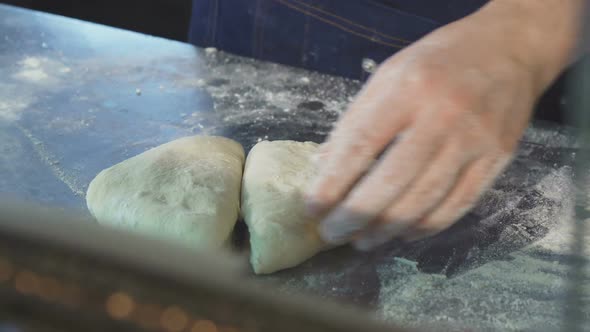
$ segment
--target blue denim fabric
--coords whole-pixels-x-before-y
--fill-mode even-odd
[[[225,51],[241,55],[352,78],[365,79],[368,75],[361,67],[362,59],[367,58],[380,62],[434,29],[468,14],[483,5],[487,0],[194,0],[189,42],[199,46],[213,46]]]

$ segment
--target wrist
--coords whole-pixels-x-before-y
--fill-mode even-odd
[[[536,94],[540,95],[547,87],[571,61],[576,45],[580,20],[579,16],[584,6],[584,0],[539,0],[533,1],[511,0],[493,0],[479,11],[466,19],[477,26],[484,26],[488,33],[495,35],[495,39],[499,42],[499,48],[513,61],[518,65],[531,73]]]

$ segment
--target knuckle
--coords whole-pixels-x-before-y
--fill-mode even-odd
[[[436,189],[430,192],[422,191],[411,194],[398,201],[395,205],[386,212],[385,216],[388,221],[415,222],[425,217],[435,208],[442,197],[444,197],[445,189]]]
[[[375,130],[369,126],[359,125],[354,128],[355,139],[358,144],[355,145],[360,145],[361,147],[364,145],[374,141],[377,137],[378,136]]]
[[[475,92],[470,89],[452,88],[446,93],[444,102],[443,107],[449,109],[459,111],[473,111],[476,106],[478,102],[478,96]]]
[[[421,117],[422,121],[429,126],[445,133],[445,135],[452,134],[450,137],[457,136],[464,136],[468,133],[477,131],[477,122],[474,124],[472,111],[474,102],[470,100],[470,97],[456,97],[449,95],[445,92],[439,92],[437,96],[430,97],[433,107],[428,107]]]
[[[445,76],[443,73],[442,67],[439,65],[431,63],[422,63],[413,64],[409,70],[412,73],[406,77],[406,81],[412,86],[424,88],[430,87],[431,88],[443,85]]]
[[[366,136],[359,134],[358,139],[349,140],[345,145],[345,148],[341,149],[343,156],[342,160],[340,160],[341,164],[336,166],[343,169],[348,169],[352,164],[350,163],[359,164],[357,168],[366,169],[372,161],[373,155],[373,148],[371,148],[371,140]],[[350,158],[351,155],[354,156],[355,161],[351,160],[348,166],[345,161]]]
[[[460,111],[459,109],[453,108],[441,108],[437,110],[436,119],[438,126],[445,128],[451,128],[455,127],[463,120],[463,116],[464,112]]]
[[[414,215],[415,214],[410,211],[404,211],[398,208],[394,209],[389,210],[380,218],[382,222],[386,224],[401,223],[408,223],[413,220],[415,220]]]
[[[409,224],[413,223],[421,217],[422,213],[419,211],[404,211],[396,215],[395,219],[391,219],[397,222],[405,224]]]
[[[385,222],[396,222],[409,223],[420,219],[426,212],[428,207],[424,205],[424,202],[416,197],[410,200],[406,199],[401,200],[398,204],[396,204],[389,210],[388,210],[384,216]]]
[[[452,89],[452,90],[440,93],[445,93],[439,99],[436,110],[437,114],[437,120],[446,125],[466,125],[468,131],[472,124],[473,112],[477,107],[477,98],[468,91],[459,91],[459,89]]]
[[[329,142],[332,151],[341,150],[346,150],[349,155],[357,156],[368,150],[368,149],[372,143],[379,139],[379,135],[376,130],[374,130],[372,126],[357,122],[343,124],[338,126],[330,135]]]
[[[323,176],[320,174],[320,179],[316,182],[312,183],[309,190],[305,195],[306,200],[318,206],[324,206],[329,207],[333,206],[338,202],[340,193],[335,187],[334,183],[338,183],[336,179],[329,175]]]

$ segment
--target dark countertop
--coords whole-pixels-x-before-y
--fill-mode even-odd
[[[150,148],[182,136],[200,134],[222,135],[238,140],[248,149],[261,139],[323,140],[337,117],[361,85],[357,82],[235,56],[211,49],[198,49],[185,44],[70,19],[0,5],[0,193],[85,212],[84,193],[90,180],[101,170]],[[262,278],[278,285],[286,293],[302,290],[371,308],[382,318],[412,325],[418,322],[436,325],[439,330],[448,324],[470,326],[482,329],[514,330],[558,327],[562,312],[561,302],[567,285],[567,265],[569,218],[571,214],[571,164],[577,150],[567,129],[550,124],[538,122],[527,131],[514,162],[473,211],[453,228],[437,237],[410,245],[392,244],[368,254],[357,253],[346,247],[321,254],[300,267]]]

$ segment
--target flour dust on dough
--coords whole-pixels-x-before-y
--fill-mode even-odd
[[[255,273],[260,274],[270,273],[299,264],[327,247],[321,240],[317,231],[317,221],[306,216],[304,205],[304,194],[316,171],[311,160],[319,145],[312,142],[278,141],[263,141],[254,146],[247,157],[242,184],[241,212],[248,227],[250,235],[251,253],[250,261]]]
[[[101,223],[124,228],[148,235],[167,238],[192,248],[212,249],[222,247],[227,241],[238,218],[242,169],[245,156],[241,144],[227,138],[210,136],[193,136],[179,139],[159,146],[104,170],[90,183],[87,193],[87,205],[92,215]]]

